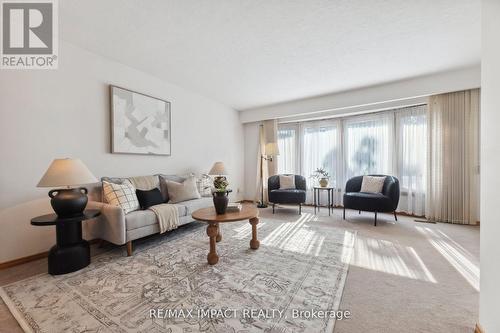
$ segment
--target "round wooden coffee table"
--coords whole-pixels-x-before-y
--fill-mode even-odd
[[[207,256],[208,263],[211,265],[217,264],[219,257],[216,251],[216,242],[222,241],[222,235],[219,227],[219,223],[238,222],[236,221],[248,220],[252,227],[252,238],[250,241],[250,249],[259,249],[260,242],[257,239],[257,225],[259,222],[258,215],[259,213],[256,207],[252,204],[243,204],[240,212],[226,212],[226,214],[217,215],[214,207],[203,208],[197,210],[192,213],[193,219],[208,223],[207,230],[207,234],[210,240],[210,250]]]

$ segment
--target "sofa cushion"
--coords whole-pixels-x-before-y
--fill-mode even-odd
[[[158,224],[158,222],[155,213],[152,211],[147,209],[145,210],[141,210],[135,211],[125,215],[126,226],[127,230],[131,230],[154,224]],[[175,205],[177,209],[180,218],[186,216],[187,212],[186,206],[182,205]]]
[[[196,210],[202,208],[209,207],[213,206],[213,198],[203,197],[199,199],[190,200],[182,202],[178,204],[185,205],[187,213],[186,215],[190,215],[191,214]]]
[[[159,177],[156,175],[146,175],[148,176],[144,176],[130,177],[128,178],[135,188],[143,191],[150,190],[154,188],[159,188]]]
[[[128,178],[120,177],[101,177],[101,181],[105,181],[109,183],[119,184],[123,184],[123,182],[128,180]]]
[[[106,182],[120,185],[124,183],[123,182],[128,180],[127,178],[115,177],[101,177],[101,182],[107,181]],[[105,203],[109,203],[105,197],[104,194],[104,189],[102,185],[101,188],[101,197],[103,202]]]
[[[150,210],[140,210],[129,213],[125,216],[126,226],[127,230],[131,230],[142,227],[150,225],[157,224],[158,222],[156,216],[154,212]]]
[[[157,188],[153,188],[153,189],[145,191],[137,189],[136,192],[137,197],[139,201],[140,206],[143,210],[155,205],[161,204],[164,202],[163,199],[162,195],[159,189]]]
[[[363,176],[360,192],[371,193],[381,193],[383,188],[386,177],[384,176]]]
[[[302,190],[294,189],[278,189],[269,191],[269,201],[273,203],[280,203],[287,204],[285,203],[293,204],[304,203],[306,199],[306,191]]]
[[[185,177],[174,175],[169,175],[159,174],[159,180],[160,188],[164,201],[164,202],[168,202],[169,200],[167,181],[172,181],[180,183],[184,182],[186,179]]]
[[[169,199],[169,203],[177,203],[188,200],[197,199],[201,197],[198,191],[196,184],[196,177],[192,176],[187,178],[184,182],[180,183],[172,181],[166,180],[167,187]]]
[[[295,176],[293,175],[279,175],[279,181],[280,185],[279,189],[283,190],[286,189],[296,189],[295,182]]]
[[[134,211],[140,208],[139,202],[137,198],[136,191],[132,184],[128,180],[120,184],[110,183],[106,181],[103,181],[103,196],[109,204],[120,207],[127,213]]]
[[[380,193],[349,192],[344,194],[344,203],[343,203],[346,208],[355,209],[366,211],[389,212],[393,211],[392,202],[390,198]]]

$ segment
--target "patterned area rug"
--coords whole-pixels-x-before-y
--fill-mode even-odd
[[[204,223],[195,222],[165,235],[149,239],[138,246],[133,256],[125,257],[123,249],[118,248],[93,258],[90,266],[78,272],[56,277],[44,274],[5,286],[0,291],[1,296],[24,330],[28,332],[280,332],[332,332],[335,320],[331,315],[321,318],[305,318],[310,310],[336,311],[339,307],[356,232],[334,227],[334,223],[317,222],[312,214],[304,214],[295,221],[287,222],[265,219],[258,224],[258,237],[261,243],[259,250],[250,250],[251,226],[247,221],[221,225],[223,239],[217,246],[220,262],[213,266],[207,265],[208,239]]]

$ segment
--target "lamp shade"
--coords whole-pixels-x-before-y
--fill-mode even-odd
[[[68,158],[64,159],[55,159],[51,164],[39,182],[37,187],[46,187],[69,186],[88,184],[99,182],[96,178],[80,159],[73,159]]]
[[[279,148],[277,143],[275,142],[270,142],[272,143],[267,143],[265,146],[265,155],[270,156],[278,156],[279,154]]]
[[[224,162],[215,162],[208,174],[211,175],[227,175],[227,172],[223,163]]]

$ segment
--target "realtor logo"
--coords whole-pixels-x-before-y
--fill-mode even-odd
[[[5,0],[1,0],[1,26],[2,30],[1,35],[1,60],[0,64],[2,69],[56,69],[58,62],[57,52],[58,50],[58,39],[57,0],[29,0],[25,1]]]

